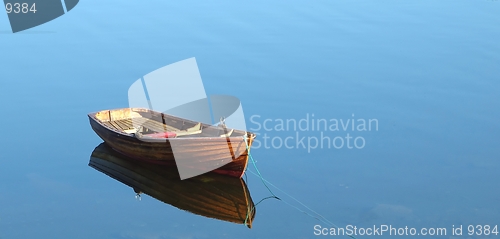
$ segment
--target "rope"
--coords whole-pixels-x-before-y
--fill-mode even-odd
[[[249,216],[254,210],[256,206],[264,200],[274,198],[278,200],[282,200],[278,197],[277,197],[267,185],[264,180],[261,174],[256,165],[255,161],[250,153],[250,149],[248,144],[247,141],[247,134],[244,135],[244,140],[246,147],[248,156],[249,156],[251,160],[254,167],[258,173],[261,180],[264,185],[272,195],[261,200],[256,204],[254,206],[246,216],[244,223],[244,225],[247,225],[247,223]]]
[[[247,150],[247,153],[252,162],[252,163],[260,178],[262,182],[268,190],[272,195],[275,198],[279,200],[281,200],[280,198],[275,195],[267,185],[265,181],[257,167],[255,162],[251,154],[250,155],[250,150],[249,146],[247,142],[247,136],[245,133],[244,139]]]
[[[305,214],[319,221],[334,227],[338,229],[339,227],[327,219],[323,216],[312,209],[294,197],[284,191],[280,189],[276,186],[262,177],[262,175],[258,169],[256,165],[255,161],[251,155],[249,146],[247,142],[247,136],[245,133],[244,139],[247,150],[248,155],[252,162],[257,173],[250,170],[246,170],[249,172],[259,177],[264,185],[272,195],[268,197],[261,199],[250,211],[250,213],[248,213],[244,222],[247,226],[247,221],[249,216],[253,211],[256,206],[263,201],[269,199],[273,198],[277,199],[281,201],[300,212]],[[318,216],[312,215],[296,206],[289,203],[276,196],[268,186],[270,185],[296,202],[311,212],[312,212]],[[351,238],[355,239],[357,238],[351,235],[346,235]]]

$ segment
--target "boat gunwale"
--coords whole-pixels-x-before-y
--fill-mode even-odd
[[[217,139],[223,141],[227,141],[227,139],[245,139],[245,136],[247,136],[247,140],[250,139],[254,139],[256,136],[256,134],[252,132],[235,129],[232,129],[236,132],[245,133],[241,136],[217,137],[198,137],[166,138],[149,138],[142,140],[136,137],[134,133],[127,133],[123,131],[119,131],[108,126],[102,123],[103,121],[100,120],[95,116],[99,113],[103,111],[108,111],[130,109],[137,109],[146,110],[146,112],[151,112],[165,115],[172,118],[195,124],[199,123],[203,126],[213,127],[213,126],[205,123],[193,121],[188,119],[182,118],[172,115],[163,113],[148,109],[144,108],[120,108],[116,109],[110,109],[89,113],[87,116],[101,126],[115,133],[125,136],[137,139],[144,142],[155,143],[164,143],[167,141],[174,140],[178,141],[185,140],[208,140],[212,141]],[[230,130],[231,128],[227,128]]]

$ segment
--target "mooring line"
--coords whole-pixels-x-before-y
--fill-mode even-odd
[[[250,152],[250,149],[247,140],[247,134],[245,134],[244,138],[245,146],[246,144],[247,153],[252,162],[253,165],[259,176],[261,180],[264,185],[272,195],[275,198],[279,200],[282,200],[274,194],[267,185],[265,181],[257,167],[255,162]]]
[[[306,205],[294,197],[279,188],[267,180],[263,178],[262,174],[261,174],[256,165],[256,163],[251,154],[250,149],[247,142],[247,136],[245,133],[244,139],[246,146],[248,155],[257,173],[254,172],[249,169],[247,171],[259,177],[264,185],[272,195],[268,197],[261,199],[254,207],[250,212],[252,212],[257,205],[263,201],[267,199],[273,198],[277,199],[281,201],[300,212],[305,214],[323,223],[328,224],[333,227],[338,229],[339,227],[327,219],[323,216]],[[317,215],[317,216],[312,215],[309,213],[290,203],[276,196],[268,186],[270,185],[305,208],[311,212]],[[345,235],[354,239],[358,239],[351,235]],[[248,217],[248,213],[245,220],[245,226],[247,223]]]

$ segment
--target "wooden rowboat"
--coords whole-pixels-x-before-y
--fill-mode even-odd
[[[110,146],[115,150],[129,157],[167,165],[177,165],[180,174],[180,163],[185,162],[182,167],[195,167],[201,173],[211,171],[236,177],[241,177],[245,171],[248,161],[248,151],[252,144],[255,134],[239,130],[226,128],[223,124],[216,126],[205,124],[142,108],[123,108],[125,109],[105,110],[88,115],[92,129]],[[179,162],[179,158],[184,159]]]
[[[251,228],[253,220],[255,216],[255,207],[245,182],[240,178],[232,178],[211,172],[206,174],[184,180],[180,180],[175,168],[169,167],[158,167],[156,165],[145,162],[132,159],[116,152],[109,147],[106,143],[102,143],[93,151],[89,162],[89,166],[132,188],[136,194],[143,193],[178,208],[195,214],[230,222],[244,224]]]

